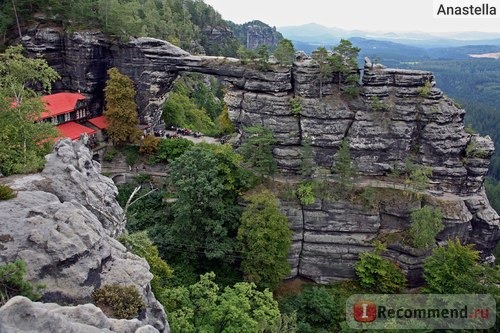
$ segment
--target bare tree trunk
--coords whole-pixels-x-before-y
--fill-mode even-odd
[[[22,34],[21,32],[19,20],[16,7],[15,5],[15,1],[13,0],[12,0],[12,4],[16,20],[17,28],[18,28],[19,38],[22,38]]]

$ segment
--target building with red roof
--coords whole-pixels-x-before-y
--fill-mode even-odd
[[[87,121],[100,130],[105,130],[108,126],[108,121],[103,115],[97,117],[89,119]]]
[[[87,119],[89,115],[88,107],[85,96],[79,93],[63,92],[59,93],[43,96],[42,101],[45,105],[45,110],[41,115],[39,120],[56,124],[61,124],[70,121],[76,121],[74,120],[82,121]]]
[[[63,124],[58,125],[57,128],[58,129],[61,136],[62,137],[66,137],[72,139],[70,140],[75,140],[79,139],[81,135],[85,133],[90,136],[96,133],[96,131],[95,130],[77,123],[75,122],[70,121]]]

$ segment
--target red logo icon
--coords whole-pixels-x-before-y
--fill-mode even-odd
[[[375,320],[376,318],[377,311],[377,307],[375,303],[370,301],[364,301],[363,300],[356,302],[353,306],[353,313],[354,319],[358,322],[371,322]]]

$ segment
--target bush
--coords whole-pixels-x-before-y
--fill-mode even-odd
[[[294,97],[290,99],[290,101],[291,113],[295,116],[296,116],[300,115],[302,110],[302,106],[299,98]]]
[[[406,278],[402,271],[396,264],[389,260],[381,257],[381,253],[386,250],[382,243],[376,242],[374,252],[365,252],[360,255],[360,259],[355,266],[356,275],[358,276],[361,286],[373,292],[390,293],[394,293],[398,292],[404,288],[406,284]]]
[[[342,313],[345,313],[345,303],[340,304],[330,295],[325,287],[321,286],[311,286],[305,288],[300,294],[287,297],[281,301],[281,309],[283,313],[292,314],[296,311],[297,317],[298,332],[331,332],[335,323]]]
[[[157,151],[158,145],[160,141],[160,139],[152,135],[147,135],[141,142],[139,148],[139,153],[147,155],[154,153]]]
[[[182,155],[191,148],[194,144],[193,142],[187,139],[181,138],[174,138],[172,139],[163,139],[159,142],[158,146],[157,151],[154,157],[154,161],[158,163],[163,162],[170,162],[174,160]]]
[[[103,159],[106,162],[112,162],[115,157],[118,153],[118,150],[113,147],[107,148],[104,154]]]
[[[168,280],[172,277],[173,271],[169,266],[159,255],[158,249],[151,241],[148,236],[146,231],[142,231],[131,234],[120,236],[119,241],[131,252],[145,259],[148,263],[150,267],[150,271],[153,275],[153,279],[151,281],[151,286],[153,293],[158,294],[167,286]]]
[[[479,252],[474,250],[472,245],[462,245],[458,239],[449,241],[446,247],[439,247],[434,249],[432,255],[425,260],[424,267],[424,277],[427,285],[424,290],[429,293],[450,294],[464,294],[478,292],[482,273],[482,268],[479,264]]]
[[[16,197],[17,195],[17,193],[7,185],[0,184],[0,200],[8,200]]]
[[[31,283],[25,280],[26,268],[26,263],[22,260],[16,260],[15,262],[2,265],[0,265],[0,306],[4,304],[12,297],[19,295],[27,297],[32,300],[38,300],[41,296],[40,292],[43,287],[42,285],[33,286]]]
[[[94,291],[92,295],[97,306],[101,308],[106,315],[112,317],[120,319],[131,319],[137,317],[138,314],[145,306],[136,287],[132,285],[124,286],[117,284],[112,284],[110,285],[106,285]]]
[[[309,205],[314,204],[314,203],[316,199],[314,193],[313,184],[310,182],[306,182],[299,185],[296,192],[299,199],[302,205]]]
[[[432,88],[432,84],[428,81],[427,82],[426,80],[425,85],[418,89],[419,96],[425,98],[429,97]]]
[[[411,238],[412,244],[415,248],[425,248],[430,246],[435,243],[435,238],[438,233],[444,229],[444,226],[442,222],[442,214],[440,210],[431,208],[428,206],[423,207],[423,208],[415,210],[411,213],[411,219],[412,221],[409,232]]]

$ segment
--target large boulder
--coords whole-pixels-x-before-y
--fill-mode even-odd
[[[146,306],[146,310],[139,314],[138,319],[142,324],[150,324],[160,331],[169,331],[164,310],[151,291],[150,282],[152,278],[147,261],[127,251],[125,247],[113,237],[119,234],[124,228],[123,212],[116,200],[117,189],[110,179],[101,175],[99,164],[91,159],[90,151],[80,143],[66,139],[58,142],[54,148],[54,152],[48,155],[45,169],[41,174],[25,175],[3,178],[1,183],[6,183],[17,192],[17,197],[6,201],[0,201],[0,246],[1,250],[0,263],[12,262],[18,259],[24,260],[27,265],[27,279],[33,283],[45,285],[42,301],[69,304],[84,304],[92,301],[92,291],[106,284],[134,285],[138,290]]]

